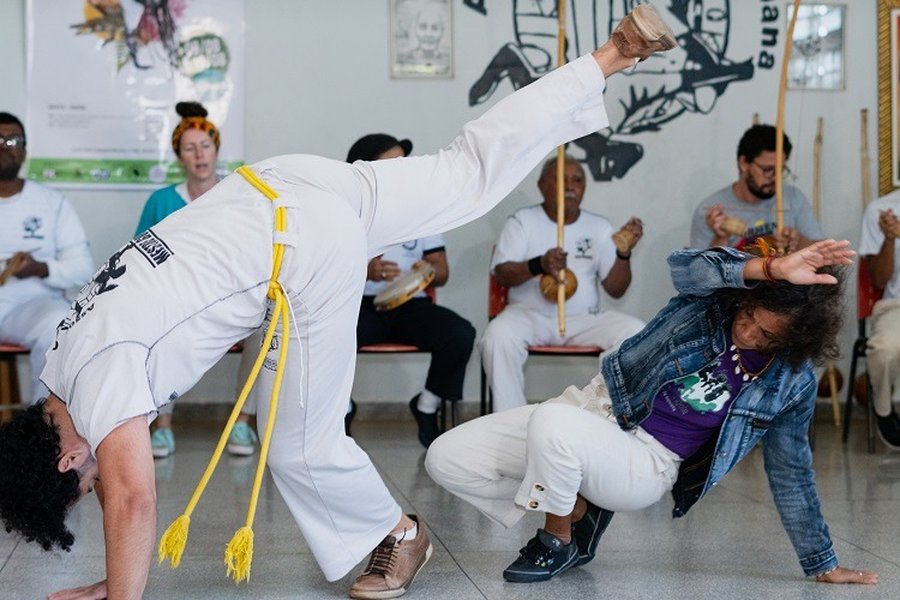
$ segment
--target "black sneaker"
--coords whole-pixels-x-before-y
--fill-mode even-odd
[[[437,413],[425,413],[420,411],[417,406],[420,395],[419,393],[410,400],[409,406],[418,426],[418,439],[425,448],[428,448],[431,444],[441,433],[439,426],[438,427]]]
[[[345,424],[345,433],[347,437],[352,437],[351,432],[351,426],[357,412],[357,404],[351,398],[349,401],[349,409],[344,418]]]
[[[889,448],[896,450],[900,450],[900,419],[895,411],[892,409],[890,414],[886,417],[876,416],[877,427],[880,437]]]
[[[568,544],[563,544],[561,540],[542,529],[538,529],[536,534],[520,552],[520,557],[504,570],[503,577],[506,581],[520,583],[527,583],[547,580],[575,565],[579,559],[579,552],[576,544],[573,540]]]
[[[598,543],[613,516],[614,512],[603,509],[587,501],[587,511],[581,519],[572,525],[573,541],[577,544],[579,559],[575,566],[579,566],[589,563],[595,556]]]

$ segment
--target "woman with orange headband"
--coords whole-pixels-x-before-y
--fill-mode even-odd
[[[135,236],[154,226],[169,215],[210,190],[219,180],[216,168],[220,143],[220,135],[217,127],[207,119],[208,112],[201,104],[194,102],[179,102],[176,106],[176,111],[181,118],[172,135],[172,149],[184,169],[186,181],[157,190],[148,199],[142,212]],[[175,451],[175,442],[172,430],[172,403],[161,409],[151,437],[153,455],[157,458],[165,458]],[[256,434],[249,424],[250,414],[242,412],[229,440],[228,451],[237,455],[251,455],[258,440]],[[242,359],[241,372],[250,371]]]

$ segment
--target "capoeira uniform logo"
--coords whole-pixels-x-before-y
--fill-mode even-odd
[[[627,88],[618,86],[608,94],[606,105],[610,120],[610,129],[587,135],[572,142],[576,150],[573,154],[586,165],[595,181],[607,181],[622,177],[643,157],[643,146],[627,137],[643,132],[660,130],[663,125],[686,113],[709,114],[730,83],[750,79],[755,72],[751,57],[736,63],[726,57],[730,25],[730,0],[669,0],[667,8],[655,3],[675,33],[678,45],[668,52],[651,56],[637,72],[624,74],[632,84]],[[514,89],[522,88],[551,70],[556,66],[557,0],[513,0],[514,39],[498,50],[469,92],[470,107],[489,99],[503,80],[508,79]],[[562,0],[569,2],[571,16],[567,34],[567,56],[569,60],[594,49],[611,34],[621,19],[638,4],[638,0]],[[487,14],[486,0],[464,0],[464,4],[482,14]]]

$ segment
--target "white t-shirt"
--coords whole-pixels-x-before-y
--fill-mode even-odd
[[[248,184],[237,174],[223,181],[213,193],[196,200],[131,241],[105,262],[73,302],[73,311],[58,325],[56,344],[49,350],[41,381],[67,405],[77,431],[88,441],[94,452],[105,437],[123,421],[141,415],[155,416],[156,410],[190,389],[232,345],[259,327],[265,317],[267,284],[272,270],[273,206],[262,194],[248,191]]]
[[[567,253],[567,267],[575,273],[578,283],[577,291],[566,303],[566,313],[573,315],[599,312],[600,301],[598,287],[599,282],[606,278],[616,259],[616,248],[611,237],[614,232],[612,225],[606,218],[582,209],[576,222],[564,226],[564,248]],[[520,209],[508,218],[500,235],[491,264],[492,271],[498,264],[511,261],[523,261],[545,253],[549,249],[556,246],[556,223],[549,219],[541,204]],[[556,313],[556,304],[548,302],[540,292],[539,277],[533,277],[524,283],[509,289],[509,303],[520,305],[551,316]]]
[[[747,232],[742,240],[732,236],[728,242],[739,249],[754,241],[758,237],[773,234],[776,229],[776,210],[774,198],[754,203],[746,202],[735,196],[732,185],[721,189],[702,201],[695,211],[692,220],[690,246],[694,248],[707,248],[713,240],[713,233],[706,223],[706,210],[716,204],[721,204],[726,215],[742,219],[747,225]],[[793,186],[785,185],[784,190],[784,225],[798,230],[801,235],[812,240],[824,239],[824,235],[808,200],[800,190]]]
[[[0,261],[4,262],[17,252],[28,252],[38,261],[47,263],[48,277],[19,279],[11,276],[0,288],[0,323],[15,306],[37,297],[54,296],[62,297],[67,288],[83,285],[89,278],[94,267],[85,233],[78,217],[73,208],[59,191],[27,180],[22,191],[8,198],[0,198]]]
[[[900,191],[896,191],[871,202],[866,209],[863,217],[861,238],[858,253],[862,256],[877,255],[884,241],[884,236],[878,225],[879,213],[890,208],[895,214],[900,216]],[[900,244],[896,238],[894,244],[894,261],[895,269],[885,288],[884,299],[900,298]]]
[[[445,245],[442,234],[431,236],[415,240],[392,247],[383,254],[382,260],[396,263],[403,273],[409,272],[414,264],[430,252],[443,250]],[[387,281],[376,281],[366,280],[364,296],[374,296],[380,293],[392,283]],[[426,297],[425,291],[419,293],[414,297]]]

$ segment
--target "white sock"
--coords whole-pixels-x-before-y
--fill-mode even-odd
[[[424,388],[419,397],[417,405],[418,410],[423,413],[430,414],[436,413],[441,404],[441,398]]]
[[[398,533],[392,534],[397,540],[408,541],[414,540],[416,538],[418,529],[416,524],[411,528],[403,530]]]

